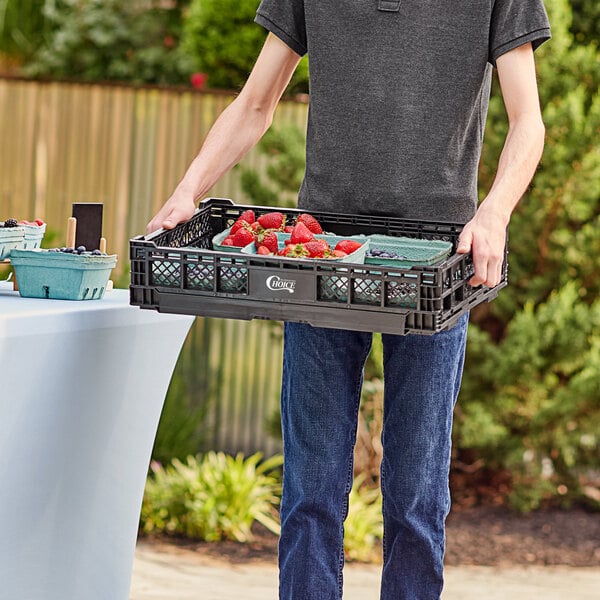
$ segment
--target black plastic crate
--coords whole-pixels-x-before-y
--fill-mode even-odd
[[[231,226],[244,210],[252,208],[257,216],[280,209],[291,221],[301,210],[258,206],[237,205],[227,199],[210,198],[202,202],[191,219],[172,230],[160,230],[146,237],[138,236],[130,241],[131,267],[130,304],[163,312],[248,320],[255,318],[304,322],[317,326],[402,334],[431,334],[451,328],[462,314],[483,301],[492,300],[507,283],[506,254],[501,284],[492,288],[470,286],[467,282],[474,273],[471,254],[453,254],[441,264],[408,268],[334,262],[330,260],[310,260],[214,251],[211,242],[213,236]],[[311,212],[327,231],[338,235],[379,234],[451,241],[455,249],[462,228],[460,224],[412,221],[392,217]]]

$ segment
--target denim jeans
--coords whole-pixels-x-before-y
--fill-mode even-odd
[[[282,424],[285,462],[281,511],[282,530],[279,544],[280,600],[337,600],[342,597],[343,529],[353,477],[353,457],[364,365],[371,347],[372,333],[319,328],[297,323],[286,323],[282,391]],[[450,508],[448,478],[450,461],[452,416],[462,373],[468,314],[451,330],[433,335],[382,336],[384,351],[384,410],[382,438],[384,453],[381,469],[384,528],[381,600],[433,600],[440,598],[443,582],[443,559],[445,543],[445,521]]]

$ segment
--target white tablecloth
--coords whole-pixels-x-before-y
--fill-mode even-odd
[[[128,290],[113,290],[101,300],[72,302],[21,298],[5,284],[0,284],[0,600],[128,600],[140,508],[149,460],[166,392],[180,350],[194,317],[161,314],[129,306]]]

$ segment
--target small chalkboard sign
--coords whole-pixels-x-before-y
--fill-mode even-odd
[[[76,218],[77,222],[76,233],[75,247],[84,246],[88,250],[94,250],[99,248],[102,235],[102,227],[103,207],[103,203],[73,203],[72,207],[72,216]]]

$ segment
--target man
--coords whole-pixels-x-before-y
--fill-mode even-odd
[[[302,54],[308,52],[310,63],[310,94],[306,174],[299,193],[299,205],[303,210],[393,215],[410,219],[465,222],[457,252],[473,252],[474,270],[471,285],[495,286],[500,280],[506,229],[511,213],[530,182],[542,152],[544,132],[536,84],[533,50],[551,36],[542,0],[421,0],[262,0],[255,20],[270,32],[244,89],[214,124],[202,148],[169,200],[149,224],[148,231],[171,227],[191,217],[197,200],[260,139],[271,123],[273,112]],[[280,597],[285,600],[325,600],[342,598],[343,526],[352,479],[352,459],[363,366],[370,348],[371,334],[286,323],[282,393],[282,423],[285,459],[280,538]],[[383,336],[385,383],[383,436],[384,454],[381,472],[384,522],[382,600],[427,600],[441,597],[446,519],[450,506],[448,484],[452,414],[462,375],[467,316],[449,331],[431,336]],[[477,205],[477,176],[493,66],[497,70],[510,126],[494,182],[485,199]]]

